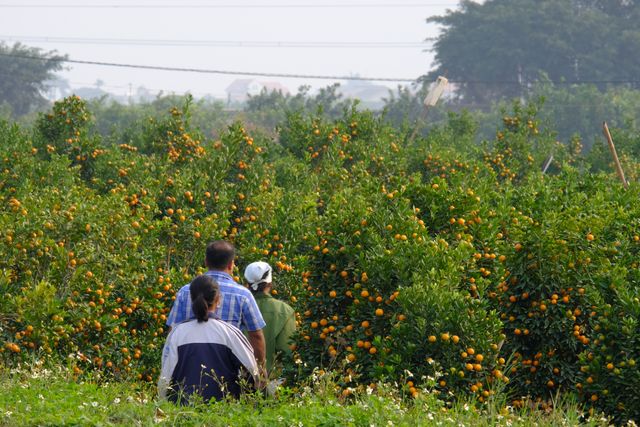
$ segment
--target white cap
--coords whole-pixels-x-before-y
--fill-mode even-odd
[[[268,263],[261,261],[251,263],[247,266],[244,272],[245,279],[247,280],[250,286],[253,290],[257,290],[259,285],[262,283],[272,283],[272,268]]]

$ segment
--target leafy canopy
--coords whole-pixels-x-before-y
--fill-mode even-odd
[[[640,84],[635,77],[640,71],[640,56],[632,53],[640,51],[640,28],[637,24],[640,12],[637,2],[628,0],[580,0],[576,1],[556,0],[489,0],[481,4],[467,0],[463,0],[459,9],[442,16],[431,17],[426,21],[443,25],[443,32],[436,38],[434,46],[436,66],[428,78],[446,74],[452,81],[459,81],[460,96],[468,103],[485,103],[499,98],[524,96],[527,89],[544,72],[552,81],[585,82],[596,82],[602,87],[608,81],[634,81],[631,85],[637,88]]]
[[[39,107],[46,105],[46,101],[41,92],[47,89],[46,82],[54,77],[54,72],[60,70],[65,57],[57,55],[55,51],[45,52],[38,48],[28,47],[18,43],[10,47],[4,43],[0,43],[0,105],[4,104],[8,105],[16,116],[25,114]]]

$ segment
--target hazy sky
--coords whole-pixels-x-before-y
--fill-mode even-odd
[[[399,78],[415,78],[431,69],[432,54],[424,51],[430,46],[424,39],[437,35],[438,27],[426,23],[426,17],[444,14],[447,9],[456,8],[459,0],[135,0],[0,0],[0,40],[11,41],[22,40],[27,44],[66,53],[73,59],[150,65],[240,71]],[[93,86],[97,79],[103,80],[107,91],[125,95],[131,87],[145,86],[151,90],[180,93],[190,91],[196,96],[208,94],[224,98],[226,88],[237,76],[110,68],[102,66],[70,64],[61,75],[70,81],[72,87]],[[279,81],[294,93],[300,85],[309,84],[316,88],[328,85],[331,81],[257,77],[261,81]],[[307,42],[313,46],[297,47],[238,47],[236,42],[280,42],[284,44]],[[409,47],[379,47],[389,43],[408,43]],[[224,47],[212,42],[234,42],[232,47]],[[350,42],[361,44],[354,47],[339,46]],[[362,47],[364,42],[373,43],[377,47]],[[105,40],[115,40],[118,44],[106,44]],[[397,83],[382,83],[394,88]],[[46,42],[47,37],[61,40]],[[177,41],[184,42],[182,46],[175,46]]]

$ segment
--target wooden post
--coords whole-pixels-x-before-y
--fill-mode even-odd
[[[424,106],[419,117],[416,121],[413,132],[412,133],[408,141],[412,142],[416,136],[420,128],[422,123],[424,122],[427,116],[428,108],[428,106]]]
[[[612,155],[618,176],[622,182],[625,189],[628,189],[628,183],[625,178],[623,170],[620,162],[609,130],[606,121],[603,124],[603,131],[608,143],[608,145]]]

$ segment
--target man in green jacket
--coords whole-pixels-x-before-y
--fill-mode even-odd
[[[272,278],[272,267],[266,262],[259,261],[250,264],[246,267],[244,275],[254,296],[266,325],[263,330],[266,344],[266,357],[267,369],[270,375],[276,365],[277,353],[291,353],[290,340],[296,328],[296,323],[294,310],[286,303],[276,299],[271,296],[271,291],[273,287]]]

